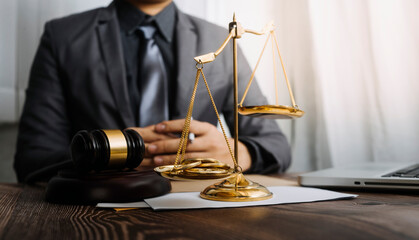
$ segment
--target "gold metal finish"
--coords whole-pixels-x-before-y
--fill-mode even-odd
[[[221,182],[210,186],[200,193],[200,196],[205,199],[219,201],[256,201],[268,199],[272,197],[272,193],[268,189],[261,185],[247,180],[243,175],[240,167],[238,164],[238,95],[238,80],[237,57],[237,44],[236,39],[242,37],[238,30],[239,25],[236,21],[235,14],[233,16],[233,22],[229,24],[230,28],[230,32],[235,32],[233,39],[233,73],[234,109],[234,134],[235,158],[236,160],[234,168],[234,174],[232,176]]]
[[[239,104],[239,110],[240,114],[254,117],[258,117],[274,119],[287,119],[299,117],[303,116],[304,112],[299,109],[295,101],[291,86],[286,73],[285,68],[281,54],[279,49],[279,45],[276,37],[273,28],[264,27],[268,29],[271,29],[263,47],[260,55],[253,71],[247,85],[241,100]],[[250,106],[243,107],[243,103],[254,78],[257,68],[266,48],[267,44],[270,39],[272,43],[273,67],[274,73],[274,77],[276,105],[272,105]],[[275,56],[275,44],[276,46],[276,50],[280,60],[283,72],[286,82],[292,105],[292,108],[285,106],[278,105],[278,91],[277,76]]]
[[[233,169],[226,164],[222,163],[217,160],[210,158],[193,158],[184,160],[179,164],[175,165],[171,165],[159,166],[154,169],[157,173],[166,178],[178,180],[186,180],[197,179],[195,180],[204,179],[216,179],[225,178],[229,176],[233,173]]]
[[[218,179],[222,179],[230,176],[233,172],[232,170],[228,171],[224,171],[221,173],[210,170],[205,170],[204,168],[204,170],[193,173],[184,171],[184,172],[179,173],[175,172],[161,172],[163,173],[156,172],[159,174],[163,177],[173,180],[201,180]],[[208,172],[208,171],[212,171],[213,172]]]
[[[294,108],[298,108],[295,102],[295,101],[291,87],[291,86],[288,79],[285,69],[281,54],[280,53],[278,42],[276,37],[275,34],[271,33],[276,44],[277,50],[280,60],[284,75],[287,85],[288,89],[292,104]]]
[[[256,35],[263,35],[270,32],[274,31],[275,28],[274,23],[275,22],[271,21],[269,23],[265,25],[263,29],[261,31],[257,31],[248,29],[243,30],[247,33],[250,33]],[[239,25],[241,26],[240,23]]]
[[[234,119],[234,155],[236,160],[234,168],[236,172],[239,172],[238,157],[238,107],[237,109],[238,103],[238,80],[237,59],[237,42],[238,34],[236,18],[234,13],[233,18],[233,22],[229,24],[234,28],[230,31],[235,33],[233,40],[233,83],[234,101],[233,105]]]
[[[211,62],[215,60],[215,59],[224,49],[233,36],[233,32],[234,31],[230,32],[228,36],[225,40],[222,45],[216,52],[212,52],[207,54],[195,57],[194,59],[197,63],[201,63],[203,64]]]
[[[289,119],[298,118],[302,117],[305,113],[304,111],[292,107],[280,105],[264,105],[260,106],[253,106],[239,107],[238,110],[241,115],[245,115],[248,116],[265,118],[272,119]]]
[[[236,25],[235,31],[231,31],[219,49],[218,48],[216,52],[213,52],[199,56],[195,57],[194,59],[197,63],[201,63],[203,64],[208,63],[214,61],[217,56],[222,52],[232,38],[241,38],[241,36],[245,33],[249,33],[257,35],[263,35],[269,32],[274,30],[274,26],[272,21],[264,26],[264,27],[261,31],[257,31],[246,29],[244,29],[240,23],[235,21]]]
[[[209,86],[202,69],[204,64],[200,63],[197,66],[197,71],[196,78],[194,86],[193,91],[184,125],[175,161],[175,165],[178,165],[179,162],[182,163],[184,159],[187,143],[188,145],[188,138],[187,140],[189,134],[190,124],[192,117],[193,105],[194,105],[197,88],[201,74],[203,79],[210,99],[214,110],[221,128],[231,157],[236,166],[238,165],[236,160],[234,156],[230,145],[223,125],[220,117],[210,90]]]
[[[225,169],[219,168],[206,168],[202,167],[202,168],[197,167],[197,168],[186,169],[184,172],[187,173],[198,174],[202,176],[204,175],[213,176],[217,174],[227,174],[231,173],[231,172]]]
[[[272,197],[272,193],[268,189],[261,185],[257,183],[251,181],[245,178],[242,173],[236,173],[219,183],[210,186],[200,193],[200,196],[205,199],[211,200],[222,201],[238,202],[249,201],[257,201],[269,199]]]
[[[227,177],[233,173],[232,168],[227,165],[223,164],[217,160],[212,158],[205,159],[207,158],[184,159],[186,149],[188,142],[188,138],[194,102],[200,77],[202,75],[208,94],[222,130],[226,143],[235,166],[238,166],[237,161],[234,156],[231,148],[224,128],[206,79],[202,69],[203,67],[203,62],[198,62],[196,66],[197,70],[196,78],[189,106],[179,145],[174,165],[168,165],[155,168],[155,171],[164,177],[171,179],[218,179]],[[189,165],[197,162],[200,163],[194,168]],[[219,165],[208,166],[208,163],[214,163]],[[203,167],[199,165],[204,164]]]
[[[250,88],[251,84],[253,80],[257,69],[262,58],[264,52],[269,41],[270,37],[268,36],[265,42],[260,55],[258,59],[254,69],[251,75],[245,90],[242,98],[240,102],[240,105],[241,107],[245,99]]]
[[[171,171],[177,171],[189,169],[197,166],[201,164],[201,162],[199,161],[194,161],[196,162],[191,162],[186,164],[174,165],[167,165],[156,167],[154,170],[161,173]]]
[[[108,166],[112,168],[124,167],[126,162],[127,156],[127,143],[124,134],[119,130],[102,130],[107,136],[108,141],[109,145],[110,153]]]
[[[214,52],[213,52],[203,55],[195,57],[194,59],[197,63],[201,63],[202,64],[211,62],[215,60],[216,56]]]
[[[181,164],[187,164],[193,162],[199,161],[203,163],[219,163],[219,161],[213,158],[187,158],[189,159],[185,159],[181,161]]]
[[[256,31],[243,28],[241,24],[237,22],[234,13],[233,20],[229,25],[229,34],[218,50],[210,53],[195,57],[197,72],[193,90],[188,109],[187,114],[174,165],[168,165],[155,168],[155,171],[164,177],[172,179],[207,179],[226,178],[221,182],[208,187],[199,195],[203,198],[211,200],[224,201],[256,201],[268,199],[272,197],[272,193],[266,188],[259,184],[246,179],[243,174],[238,162],[238,113],[249,116],[253,116],[269,118],[295,118],[303,116],[304,112],[298,109],[286,74],[285,69],[274,32],[274,27],[273,22],[268,23],[261,31]],[[192,115],[198,84],[201,74],[204,81],[209,96],[223,133],[229,152],[234,163],[234,169],[226,164],[211,158],[204,158],[184,159]],[[244,100],[250,87],[261,58],[270,38],[272,42],[272,52],[274,48],[274,40],[284,73],[291,99],[293,107],[284,106],[278,105],[278,93],[276,96],[276,105],[252,106],[242,106]],[[231,39],[233,43],[233,62],[234,126],[234,155],[230,145],[209,87],[203,71],[204,64],[214,61],[225,48]],[[238,104],[238,77],[237,54],[237,39],[241,38],[244,33],[248,33],[259,35],[269,34],[255,68],[253,71],[240,104]],[[275,83],[277,87],[277,82],[276,69],[274,69]],[[275,55],[273,61],[275,64]]]
[[[204,163],[200,164],[197,168],[212,168],[229,169],[230,167],[230,166],[224,163]]]
[[[276,66],[275,54],[272,54],[273,60],[272,58],[273,64],[274,78],[275,90],[276,88],[275,95],[275,104],[278,105],[279,105],[278,86],[277,73],[275,65]],[[274,49],[274,43],[275,42],[271,41],[272,45],[272,49]]]

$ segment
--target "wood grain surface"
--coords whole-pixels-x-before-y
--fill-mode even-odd
[[[311,203],[255,207],[220,209],[169,211],[154,212],[150,209],[142,209],[117,212],[106,209],[98,209],[92,206],[62,205],[46,203],[43,199],[45,190],[44,186],[25,186],[14,184],[0,184],[0,239],[126,239],[310,239],[419,239],[419,196],[411,194],[377,193],[370,193],[360,192],[358,198],[351,200],[343,200]]]

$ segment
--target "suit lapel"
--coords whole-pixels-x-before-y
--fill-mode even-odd
[[[176,28],[177,46],[177,56],[178,68],[177,85],[176,100],[177,116],[174,116],[174,118],[185,118],[192,93],[192,92],[196,74],[195,62],[193,58],[194,58],[197,52],[197,36],[194,27],[191,23],[189,19],[186,15],[179,11],[178,12],[178,20]]]
[[[99,14],[97,32],[100,44],[101,53],[105,63],[108,75],[107,79],[111,88],[115,102],[125,127],[135,126],[135,123],[132,111],[130,107],[126,78],[121,40],[120,39],[120,32],[114,4],[113,3],[108,7],[103,9]]]

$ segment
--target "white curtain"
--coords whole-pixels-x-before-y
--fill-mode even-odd
[[[45,22],[51,19],[90,9],[96,7],[105,6],[109,4],[110,0],[74,0],[70,1],[64,0],[20,0],[16,1],[4,0],[0,0],[0,111],[0,123],[5,122],[14,122],[18,120],[24,100],[26,87],[28,82],[29,70],[42,33]]]
[[[419,89],[419,70],[416,66],[419,62],[419,23],[416,12],[419,7],[419,2],[414,0],[239,0],[175,0],[179,8],[186,12],[226,27],[231,20],[233,11],[244,27],[257,30],[271,20],[275,21],[281,52],[297,103],[307,113],[302,119],[278,122],[290,140],[293,150],[293,162],[290,171],[305,171],[355,162],[380,161],[415,161],[419,153],[419,97],[416,93]],[[15,121],[20,110],[27,82],[29,68],[46,20],[95,7],[107,5],[111,0],[94,0],[24,0],[14,1],[0,0],[0,106],[1,110],[0,121]],[[274,103],[272,55],[267,51],[256,74],[258,81],[269,100]],[[254,66],[262,48],[264,37],[245,36],[239,42],[252,66]],[[282,75],[280,81],[280,104],[291,105]],[[240,84],[246,84],[249,79],[240,79]]]
[[[224,26],[230,21],[233,10],[245,27],[258,29],[271,19],[275,21],[281,50],[286,66],[288,76],[292,82],[297,104],[307,113],[302,119],[278,122],[288,136],[293,148],[293,163],[290,171],[304,171],[357,162],[384,161],[418,161],[419,149],[419,70],[416,66],[419,62],[419,22],[416,16],[419,2],[414,0],[344,0],[242,1],[231,1],[214,0],[210,1],[198,1],[197,6],[184,6],[192,13]],[[274,103],[271,58],[268,53],[265,61],[256,74],[262,88],[269,99]],[[243,39],[241,45],[254,67],[263,42]],[[290,104],[285,86],[281,86],[281,104]],[[241,79],[244,84],[248,79]]]
[[[419,62],[419,22],[417,18],[418,1],[380,0],[351,0],[349,1],[308,1],[311,34],[313,78],[299,84],[306,85],[299,89],[303,95],[307,88],[316,88],[315,102],[316,130],[316,139],[311,144],[327,145],[316,149],[315,160],[318,167],[346,164],[350,162],[389,161],[418,161],[419,149],[419,98],[417,94],[419,87],[419,70],[416,66]],[[330,162],[324,162],[322,154],[325,149]],[[304,138],[304,133],[300,138]]]
[[[12,1],[0,0],[0,123],[14,121],[16,120],[16,112],[15,114],[16,107],[15,94],[16,90],[15,86],[16,76],[16,34],[17,26],[16,22],[17,18],[16,13],[17,4],[16,1]]]

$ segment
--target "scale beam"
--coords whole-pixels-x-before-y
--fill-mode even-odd
[[[263,35],[268,33],[274,30],[274,25],[272,20],[270,23],[266,24],[262,30],[261,31],[257,31],[248,29],[244,29],[240,23],[238,22],[237,21],[235,27],[231,30],[229,34],[219,49],[214,52],[212,52],[202,55],[195,57],[194,60],[198,63],[202,64],[209,63],[215,60],[215,59],[225,48],[232,38],[241,38],[241,37],[244,33],[248,33],[256,35]]]

